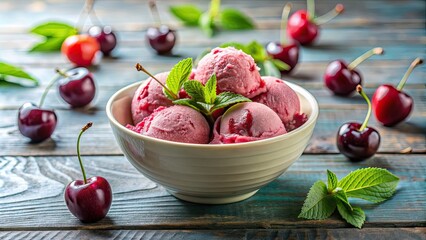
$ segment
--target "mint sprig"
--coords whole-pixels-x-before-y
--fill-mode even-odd
[[[263,45],[256,41],[253,41],[247,44],[235,42],[227,42],[220,45],[219,47],[225,48],[230,46],[235,48],[241,50],[247,54],[252,56],[257,65],[260,69],[260,74],[263,76],[273,76],[278,78],[282,77],[280,71],[287,70],[291,67],[283,61],[276,59],[272,59],[267,53]]]
[[[340,215],[350,224],[360,229],[365,221],[365,214],[361,208],[357,207],[352,207],[348,200],[348,197],[361,198],[376,203],[386,200],[394,194],[399,178],[388,171],[380,168],[364,168],[352,172],[345,177],[340,181],[337,180],[337,176],[332,172],[327,169],[328,181],[328,187],[320,180],[314,183],[309,192],[300,213],[298,217],[302,218],[319,220],[327,218],[335,211],[336,207]]]
[[[45,38],[42,41],[35,44],[30,48],[29,52],[41,52],[56,51],[60,50],[63,43],[67,37],[77,34],[78,32],[76,28],[68,24],[59,22],[47,22],[38,25],[31,29],[30,33],[36,34]]]
[[[191,58],[187,58],[178,62],[171,70],[167,78],[166,83],[166,88],[162,88],[165,94],[170,100],[174,100],[178,99],[178,95],[183,85],[188,79],[191,73],[192,69],[192,60]]]
[[[206,11],[201,10],[201,9],[194,5],[188,4],[173,6],[170,7],[170,12],[176,17],[182,21],[185,25],[192,26],[199,26],[202,31],[209,37],[212,37],[217,29],[232,30],[236,30],[253,29],[254,25],[253,21],[246,15],[242,12],[236,9],[231,8],[227,8],[222,10],[220,8],[220,0],[211,0],[209,9]]]
[[[4,83],[8,83],[20,85],[25,86],[29,85],[30,86],[37,86],[38,84],[38,80],[30,74],[18,67],[4,62],[0,62],[0,79],[1,85],[10,85],[8,84],[2,84]]]

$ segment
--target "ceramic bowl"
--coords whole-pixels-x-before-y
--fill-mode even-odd
[[[125,127],[128,123],[132,124],[131,112],[130,108],[133,95],[140,83],[136,83],[123,88],[114,94],[109,100],[106,107],[106,112],[117,143],[128,160],[135,168],[148,178],[166,188],[171,194],[180,199],[192,202],[208,204],[220,204],[236,202],[249,198],[261,188],[281,175],[300,157],[307,145],[313,132],[319,112],[317,101],[308,91],[297,85],[286,82],[290,87],[296,91],[301,102],[301,110],[308,115],[308,121],[300,127],[286,134],[268,139],[245,143],[215,145],[211,144],[191,144],[168,141],[145,136],[134,132]]]

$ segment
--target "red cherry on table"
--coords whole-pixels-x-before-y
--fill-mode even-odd
[[[61,97],[69,104],[73,107],[82,107],[87,105],[95,98],[96,88],[93,76],[87,68],[79,67],[63,72],[57,69],[57,71],[61,76],[58,83],[58,90]]]
[[[155,21],[156,25],[155,27],[151,27],[147,29],[146,35],[146,39],[151,47],[158,53],[156,54],[163,55],[170,54],[172,50],[175,45],[177,37],[176,35],[176,31],[172,29],[165,25],[161,24],[160,16],[155,1],[149,1],[149,5],[151,13]]]
[[[374,155],[377,151],[379,147],[380,143],[380,135],[376,129],[367,126],[371,113],[371,104],[368,98],[363,91],[361,85],[357,85],[357,90],[364,98],[368,104],[368,112],[363,124],[355,122],[346,123],[341,126],[338,131],[337,136],[337,146],[340,152],[352,161],[360,161],[369,158]]]
[[[288,17],[291,7],[291,3],[287,3],[283,9],[282,15],[281,26],[281,42],[271,42],[267,44],[266,49],[268,55],[275,59],[279,60],[288,65],[287,69],[282,69],[280,73],[286,74],[290,73],[294,69],[298,62],[299,56],[299,44],[293,41],[289,42],[286,36],[286,29]]]
[[[396,88],[394,86],[387,84],[382,85],[378,87],[373,95],[372,100],[372,104],[375,116],[378,122],[386,126],[392,126],[397,124],[403,121],[408,117],[412,110],[413,106],[413,99],[409,95],[402,91],[406,81],[414,68],[419,65],[423,63],[423,60],[417,57],[411,64],[409,68]]]
[[[113,50],[116,47],[117,43],[117,38],[115,34],[112,30],[110,26],[106,26],[102,27],[98,26],[93,26],[89,29],[88,34],[96,39],[100,45],[100,49],[104,55],[108,56]]]
[[[344,8],[343,4],[337,4],[333,10],[320,17],[315,18],[315,10],[314,1],[307,0],[308,10],[299,10],[290,16],[287,26],[287,32],[290,37],[302,45],[309,45],[313,43],[317,39],[319,32],[319,25],[328,22],[336,16],[343,12]]]
[[[67,38],[63,43],[61,48],[61,52],[73,63],[78,66],[87,67],[97,63],[100,58],[100,45],[96,39],[86,34],[79,35],[74,35]]]
[[[337,60],[332,62],[327,66],[324,77],[324,82],[326,87],[330,89],[333,93],[337,95],[346,96],[352,94],[355,90],[357,85],[362,84],[362,78],[359,72],[355,70],[356,66],[357,66],[365,60],[373,55],[382,54],[384,52],[382,48],[375,48],[368,51],[356,59],[348,65],[342,60]]]
[[[112,201],[112,191],[110,185],[106,179],[99,176],[86,179],[86,176],[83,165],[81,160],[79,147],[80,139],[84,131],[85,131],[93,125],[90,121],[86,126],[83,127],[78,137],[77,144],[77,154],[83,176],[83,180],[75,180],[68,184],[65,190],[64,196],[66,204],[70,212],[76,217],[83,222],[95,222],[104,218],[107,214],[110,208]]]

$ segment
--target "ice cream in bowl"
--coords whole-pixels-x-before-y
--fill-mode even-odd
[[[308,91],[297,85],[272,77],[261,77],[252,58],[240,51],[232,48],[215,48],[200,61],[196,70],[186,81],[183,89],[174,87],[167,81],[168,75],[176,77],[176,69],[153,76],[144,81],[132,84],[116,92],[109,100],[106,107],[106,112],[117,143],[130,163],[147,178],[161,185],[177,198],[192,202],[210,204],[220,204],[236,202],[249,198],[261,188],[281,175],[300,157],[307,145],[313,132],[319,112],[317,101]],[[167,88],[167,82],[171,87]]]

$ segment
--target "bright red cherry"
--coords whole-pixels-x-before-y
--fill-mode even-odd
[[[96,88],[93,76],[87,68],[79,67],[81,68],[77,68],[71,69],[65,72],[58,70],[57,71],[62,77],[58,83],[59,93],[62,98],[69,104],[73,107],[82,107],[88,104],[95,98]]]
[[[83,180],[75,180],[68,184],[65,190],[64,196],[66,204],[70,212],[76,217],[83,222],[95,222],[104,218],[107,214],[110,208],[112,201],[112,191],[109,183],[105,178],[98,176],[87,179],[82,162],[79,149],[80,139],[84,131],[85,131],[93,125],[90,121],[87,125],[82,128],[78,137],[77,144],[77,155],[83,176]]]
[[[69,37],[63,42],[61,50],[64,55],[73,63],[78,66],[87,67],[92,65],[97,64],[101,57],[100,52],[100,46],[97,40],[91,36],[84,34],[79,35],[74,35]]]
[[[116,46],[117,44],[117,39],[115,34],[112,30],[110,26],[106,26],[102,27],[98,26],[93,26],[88,31],[89,35],[93,37],[97,40],[100,45],[100,49],[104,55],[108,56]]]
[[[299,56],[299,43],[295,42],[288,43],[288,40],[286,36],[286,29],[288,17],[291,7],[291,3],[287,3],[283,9],[282,15],[281,28],[281,42],[277,43],[278,42],[271,42],[267,44],[266,49],[267,53],[273,58],[279,60],[288,65],[288,69],[282,69],[280,73],[290,73],[294,69],[298,62]]]
[[[373,95],[372,100],[372,104],[375,116],[378,122],[379,122],[386,126],[392,126],[397,124],[404,120],[408,117],[412,110],[413,106],[413,99],[409,95],[402,91],[403,88],[409,76],[414,68],[419,65],[423,63],[423,60],[417,57],[411,64],[409,68],[396,88],[394,86],[387,84],[382,85],[378,87]]]
[[[151,47],[158,53],[156,54],[163,55],[170,54],[172,50],[175,45],[177,36],[176,35],[176,31],[172,29],[165,25],[161,24],[161,20],[155,1],[149,1],[150,9],[157,26],[148,28],[146,34],[146,39]]]
[[[307,2],[308,10],[300,10],[295,12],[289,19],[287,26],[287,32],[290,37],[302,45],[309,45],[313,43],[316,39],[319,33],[319,25],[328,22],[336,16],[343,12],[344,8],[343,4],[337,4],[333,10],[320,17],[315,17],[315,0],[308,0]]]
[[[375,48],[365,53],[356,59],[348,65],[342,60],[337,60],[330,63],[327,67],[325,72],[324,79],[325,86],[331,90],[334,94],[338,95],[345,96],[349,95],[355,91],[357,85],[362,84],[362,78],[359,72],[354,69],[365,60],[373,55],[383,54],[384,50],[381,48]]]
[[[367,126],[371,113],[371,104],[368,98],[362,89],[361,85],[357,85],[357,90],[363,97],[367,101],[368,107],[368,112],[366,117],[362,125],[360,123],[354,122],[346,123],[341,126],[337,134],[337,146],[340,152],[352,161],[360,161],[369,158],[374,155],[377,151],[379,147],[380,143],[380,134],[373,128]]]

